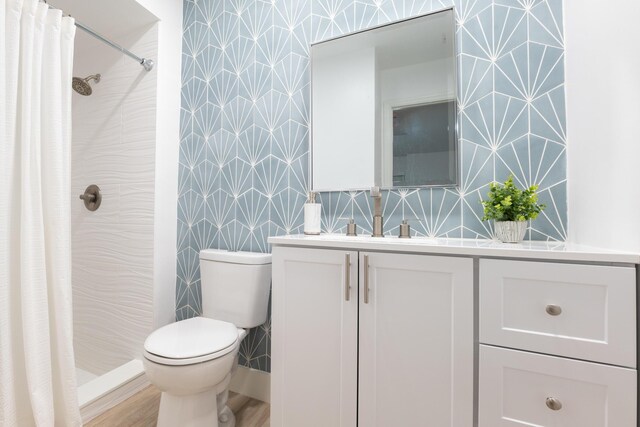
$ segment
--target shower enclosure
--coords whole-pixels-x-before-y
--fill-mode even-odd
[[[114,43],[145,58],[157,58],[158,32],[157,19],[133,0],[74,2],[70,0],[50,0],[50,5],[73,15],[80,24],[76,35],[73,73],[72,118],[71,188],[72,274],[75,359],[78,383],[78,396],[84,422],[148,384],[140,359],[144,339],[154,328],[154,217],[157,73],[149,62],[131,60],[127,52],[114,47]],[[110,7],[127,17],[128,26],[103,18],[114,15]],[[101,38],[83,30],[83,24],[105,37]]]

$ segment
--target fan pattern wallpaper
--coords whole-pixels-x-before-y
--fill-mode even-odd
[[[487,194],[489,181],[504,181],[511,173],[520,186],[540,184],[540,200],[549,206],[530,227],[526,238],[534,240],[565,240],[567,223],[563,16],[560,0],[185,0],[184,9],[178,235],[177,319],[182,319],[201,314],[201,293],[198,253],[203,247],[268,252],[267,236],[302,232],[303,207],[309,187],[310,43],[452,6],[456,7],[459,80],[458,84],[461,185],[456,189],[404,189],[383,192],[385,233],[396,234],[401,220],[407,218],[415,235],[437,237],[493,238],[492,224],[482,221],[481,198]],[[367,192],[334,192],[321,194],[324,231],[344,233],[348,217],[354,217],[361,233],[371,232],[372,202]],[[241,364],[269,372],[270,322],[250,332],[240,348]]]

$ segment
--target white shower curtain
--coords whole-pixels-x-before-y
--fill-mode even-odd
[[[72,18],[63,18],[60,11],[51,9],[36,0],[0,0],[0,22],[5,25],[0,38],[0,426],[81,426],[77,397],[72,336],[70,224],[70,196],[71,86],[75,27]]]

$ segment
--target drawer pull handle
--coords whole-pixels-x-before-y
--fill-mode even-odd
[[[557,399],[553,397],[547,397],[546,400],[546,406],[550,409],[554,411],[558,411],[558,410],[562,409],[562,404],[559,399]]]
[[[546,311],[549,315],[553,316],[557,316],[561,314],[562,313],[562,309],[561,307],[556,305],[551,304],[546,306]]]

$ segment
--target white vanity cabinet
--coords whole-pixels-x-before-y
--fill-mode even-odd
[[[473,260],[465,258],[320,249],[273,247],[272,349],[272,425],[285,427],[338,426],[361,427],[412,426],[467,427],[473,423]]]
[[[640,256],[552,242],[525,242],[516,246],[481,240],[372,238],[323,235],[275,237],[268,239],[273,246],[271,421],[272,427],[512,427],[523,426],[564,427],[638,427],[637,336],[637,276]]]
[[[636,269],[629,266],[590,265],[507,260],[481,259],[479,278],[479,427],[516,426],[611,427],[636,427],[637,372],[636,367]]]

